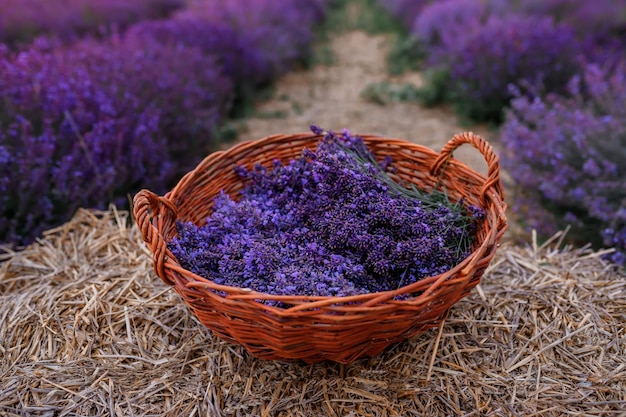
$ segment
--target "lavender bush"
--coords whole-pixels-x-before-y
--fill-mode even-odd
[[[267,83],[294,66],[308,55],[313,34],[311,29],[323,17],[326,5],[324,0],[312,0],[302,1],[290,0],[278,2],[270,0],[250,2],[239,0],[204,0],[192,4],[169,20],[157,22],[145,22],[134,27],[133,31],[140,36],[147,34],[158,39],[162,42],[188,45],[197,47],[217,57],[224,68],[225,74],[231,77],[238,89],[253,88]]]
[[[484,121],[501,122],[503,109],[510,101],[509,84],[542,85],[546,92],[563,90],[565,84],[581,67],[581,49],[584,44],[568,26],[556,24],[548,17],[515,15],[508,3],[497,0],[488,2],[475,0],[446,0],[427,5],[415,19],[411,31],[427,55],[425,77],[427,82],[418,94],[424,105],[433,105],[448,101],[462,118],[480,122]]]
[[[613,64],[618,61],[624,59],[626,48],[626,2],[610,0],[600,0],[591,2],[586,0],[525,0],[523,1],[513,2],[509,5],[515,12],[532,16],[550,16],[560,23],[567,25],[573,29],[578,37],[584,44],[582,51],[588,62],[606,64]]]
[[[0,196],[0,242],[28,243],[43,230],[67,220],[78,206],[101,207],[112,201],[125,201],[126,194],[143,186],[164,191],[170,183],[196,164],[200,158],[212,150],[212,139],[222,117],[232,108],[236,89],[240,91],[266,83],[290,67],[308,51],[312,26],[322,18],[326,7],[326,0],[272,2],[267,0],[258,2],[204,0],[190,3],[189,9],[175,14],[166,21],[142,22],[121,34],[115,31],[104,39],[87,38],[66,44],[41,38],[20,53],[11,53],[2,45],[0,76],[0,159],[4,162],[0,187],[11,191]],[[146,1],[126,5],[125,12],[146,6]],[[105,11],[124,6],[116,1],[106,3]],[[90,8],[105,7],[104,2],[91,2]],[[171,4],[166,0],[160,0],[159,5]]]
[[[583,63],[598,63],[604,65],[615,65],[626,57],[626,4],[609,0],[590,2],[583,0],[521,0],[517,1],[495,0],[446,0],[435,2],[407,2],[394,0],[385,2],[395,16],[410,15],[416,3],[419,10],[410,24],[412,36],[419,40],[418,47],[427,56],[425,76],[428,82],[420,92],[421,101],[428,106],[449,101],[461,117],[474,121],[501,121],[503,108],[510,102],[508,84],[518,84],[536,87],[541,84],[546,92],[561,92],[568,80],[581,69]]]
[[[584,0],[522,0],[510,2],[510,6],[515,12],[536,16],[552,16],[555,20],[568,24],[582,37],[600,35],[623,30],[626,26],[626,5],[623,1],[607,0],[596,0],[592,1]]]
[[[104,207],[110,202],[125,202],[127,194],[145,186],[164,191],[168,183],[181,174],[181,170],[196,163],[217,120],[226,91],[220,90],[229,83],[221,77],[213,59],[196,50],[182,47],[166,47],[154,41],[120,38],[107,41],[86,40],[67,48],[41,39],[29,50],[12,54],[4,46],[0,58],[0,156],[4,163],[0,168],[1,186],[5,191],[0,196],[0,241],[25,244],[46,229],[68,220],[77,207]]]
[[[415,19],[427,5],[434,2],[431,0],[379,0],[380,4],[394,17],[400,20],[403,25],[407,28],[411,28]]]
[[[55,37],[66,38],[88,32],[95,33],[105,27],[113,26],[121,29],[139,20],[163,17],[183,6],[184,0],[65,0],[61,1],[37,0],[0,0],[0,42],[6,42],[11,43],[29,41],[40,35],[47,34]]]
[[[345,131],[340,136],[327,131],[316,151],[304,150],[301,157],[284,165],[277,160],[270,169],[257,165],[251,170],[241,167],[236,168],[246,184],[237,201],[223,193],[216,198],[212,213],[205,225],[198,227],[191,223],[178,223],[178,235],[168,245],[183,267],[218,284],[249,288],[270,294],[341,296],[395,289],[425,277],[445,272],[469,254],[476,221],[484,215],[481,209],[448,202],[441,193],[428,194],[410,190],[392,181],[383,170],[391,161],[378,164],[361,139]],[[314,132],[322,133],[320,129],[313,127]]]
[[[545,236],[572,225],[572,235],[582,243],[590,242],[597,246],[615,247],[616,251],[610,258],[618,264],[626,265],[626,188],[624,183],[626,169],[626,64],[614,70],[603,70],[595,65],[587,66],[583,76],[573,78],[569,85],[569,98],[552,95],[545,98],[518,97],[514,100],[501,129],[500,140],[504,147],[503,164],[514,179],[519,189],[514,208],[527,223],[529,228],[535,228]]]
[[[114,97],[129,94],[135,96],[143,108],[151,108],[159,113],[159,129],[162,135],[167,138],[167,146],[171,161],[176,169],[174,176],[179,177],[197,164],[202,156],[215,149],[215,129],[229,111],[232,99],[233,85],[229,78],[223,75],[223,70],[214,57],[196,48],[173,44],[164,44],[148,36],[135,36],[132,32],[120,37],[113,37],[105,41],[87,40],[72,46],[71,53],[83,62],[98,83],[108,85]]]
[[[245,35],[240,35],[235,28],[226,23],[210,24],[198,17],[189,16],[157,22],[143,22],[130,29],[129,34],[135,37],[156,39],[161,43],[167,45],[183,45],[199,49],[205,53],[215,56],[225,75],[229,77],[235,86],[240,90],[252,91],[256,87],[270,80],[272,75],[270,65],[261,50],[255,48]]]
[[[471,37],[473,33],[478,32],[491,15],[504,13],[501,7],[494,4],[475,0],[444,0],[429,4],[418,14],[411,26],[410,31],[428,51],[428,65],[433,66],[455,64],[451,60]]]
[[[5,52],[0,58],[0,143],[3,162],[0,166],[0,175],[4,189],[0,196],[0,241],[27,243],[42,231],[67,219],[77,207],[99,205],[125,191],[126,186],[140,179],[141,175],[149,172],[159,179],[169,168],[166,163],[161,169],[160,162],[166,160],[165,147],[158,135],[158,114],[140,109],[136,97],[128,95],[119,100],[112,96],[105,86],[95,82],[85,66],[61,52],[49,53],[34,49],[12,57]]]
[[[465,118],[477,121],[489,120],[500,121],[503,108],[510,102],[509,84],[523,83],[535,86],[541,85],[546,92],[558,92],[563,90],[567,81],[580,70],[579,50],[580,46],[572,30],[566,26],[556,25],[548,18],[537,18],[514,16],[497,17],[493,15],[482,28],[470,34],[450,59],[452,63],[449,74],[450,80],[448,96],[458,113]]]
[[[411,39],[415,39],[415,48],[421,51],[425,58],[424,76],[426,84],[417,91],[418,100],[424,105],[429,106],[437,105],[449,100],[451,82],[450,77],[450,69],[455,63],[464,44],[469,41],[475,32],[479,31],[491,15],[504,15],[508,9],[494,2],[485,2],[474,0],[443,0],[426,5],[417,16],[411,26]]]
[[[129,36],[154,39],[166,45],[181,45],[196,48],[214,57],[223,70],[223,74],[231,79],[235,91],[233,108],[237,111],[249,104],[258,89],[266,85],[304,60],[310,52],[314,26],[324,18],[328,6],[326,0],[287,0],[279,2],[271,0],[259,0],[252,2],[241,0],[199,0],[190,2],[187,8],[176,13],[168,20],[138,23],[129,32]]]

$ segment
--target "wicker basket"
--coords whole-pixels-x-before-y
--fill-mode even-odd
[[[221,338],[229,342],[241,344],[254,356],[265,359],[301,359],[309,363],[325,360],[348,363],[358,358],[377,354],[390,345],[440,324],[446,317],[451,306],[467,295],[478,283],[492,258],[507,226],[498,158],[488,143],[473,133],[457,134],[439,153],[404,140],[366,135],[360,135],[377,158],[392,157],[399,177],[415,184],[418,188],[430,190],[439,182],[453,200],[463,198],[466,203],[477,205],[485,210],[485,218],[479,227],[471,254],[451,270],[443,274],[426,278],[396,290],[345,297],[279,296],[260,293],[248,289],[218,285],[183,268],[167,248],[167,242],[176,235],[176,219],[202,224],[211,212],[213,198],[223,189],[233,196],[243,185],[233,169],[234,164],[252,165],[257,162],[269,166],[275,158],[285,162],[299,156],[305,147],[314,149],[321,137],[310,133],[286,135],[276,135],[237,145],[228,150],[211,154],[164,196],[158,196],[147,190],[140,191],[134,198],[134,214],[144,240],[153,254],[155,270],[161,279],[176,290],[199,320]],[[450,156],[456,148],[465,143],[473,145],[481,152],[488,164],[487,179]],[[289,308],[274,307],[259,303],[261,299],[279,300],[294,306]],[[393,299],[400,294],[412,294],[402,300]]]

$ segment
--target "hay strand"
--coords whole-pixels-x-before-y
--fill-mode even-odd
[[[569,416],[624,416],[626,389],[626,275],[601,259],[602,252],[562,246],[562,234],[541,245],[536,239],[524,247],[505,244],[499,250],[476,291],[453,307],[444,325],[388,349],[376,357],[361,359],[350,365],[287,363],[254,359],[242,348],[219,341],[190,314],[176,293],[164,285],[153,272],[150,254],[142,243],[136,226],[129,226],[129,213],[113,209],[103,212],[80,210],[71,222],[47,233],[43,239],[20,252],[8,253],[0,265],[0,416],[40,415],[217,416],[422,416],[507,416],[514,415]]]

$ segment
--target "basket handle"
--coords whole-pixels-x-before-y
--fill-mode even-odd
[[[158,276],[167,284],[174,285],[174,283],[167,280],[164,267],[166,255],[168,251],[166,242],[159,232],[159,229],[154,225],[154,221],[161,223],[167,221],[171,222],[175,221],[177,211],[175,205],[168,199],[164,197],[160,197],[147,189],[143,189],[136,194],[133,199],[133,213],[137,224],[141,232],[142,238],[151,250],[153,254],[154,268]]]
[[[453,151],[463,144],[469,144],[473,146],[482,154],[486,161],[488,166],[488,171],[487,178],[481,190],[480,198],[483,205],[490,189],[493,189],[501,198],[504,202],[504,192],[500,178],[500,166],[498,156],[495,154],[491,145],[481,137],[471,132],[464,132],[455,135],[442,149],[438,157],[433,163],[430,169],[431,176],[438,176],[452,155]]]

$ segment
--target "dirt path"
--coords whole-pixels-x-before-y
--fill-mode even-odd
[[[404,138],[438,151],[455,134],[468,129],[489,140],[489,131],[483,126],[461,127],[453,113],[445,108],[427,109],[414,102],[392,102],[385,105],[377,104],[361,97],[361,93],[369,84],[387,81],[402,83],[411,83],[418,87],[423,81],[419,73],[407,74],[399,78],[390,78],[386,71],[386,56],[391,42],[384,35],[373,36],[360,31],[340,33],[330,44],[335,57],[333,65],[316,65],[310,70],[290,73],[277,82],[274,98],[257,106],[256,116],[246,120],[247,129],[240,134],[240,140],[257,139],[273,133],[294,133],[304,131],[312,124],[336,131],[346,128],[357,134],[375,134],[383,136]],[[478,152],[468,146],[455,151],[456,157],[482,173],[486,173],[486,165]]]

